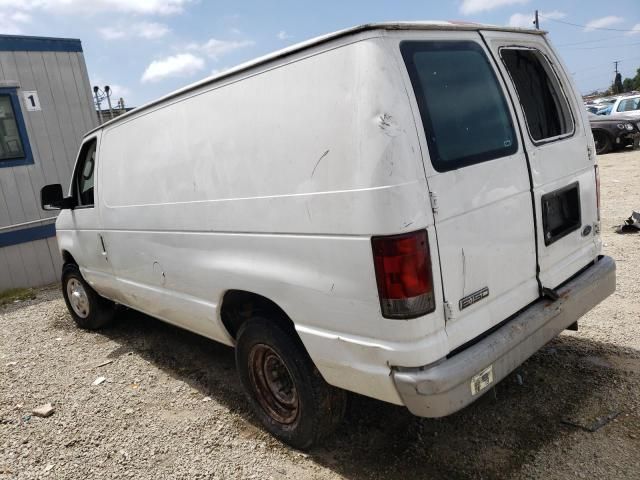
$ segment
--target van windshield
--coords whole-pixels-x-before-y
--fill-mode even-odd
[[[399,46],[409,73],[419,108],[433,166],[437,171],[447,171],[513,154],[517,151],[517,141],[507,104],[494,72],[482,48],[477,43],[469,41],[405,41]]]

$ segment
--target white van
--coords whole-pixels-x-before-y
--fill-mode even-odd
[[[237,369],[256,415],[270,432],[295,447],[308,448],[333,428],[344,414],[348,390],[403,406],[421,417],[446,416],[473,402],[564,329],[577,326],[578,318],[615,291],[615,262],[601,254],[597,167],[587,113],[567,71],[542,32],[454,23],[384,23],[357,27],[318,38],[248,63],[185,88],[102,125],[85,136],[67,198],[58,184],[42,189],[42,207],[63,209],[56,222],[58,243],[65,262],[61,280],[70,313],[81,328],[101,328],[112,318],[115,304],[124,305],[236,348]]]

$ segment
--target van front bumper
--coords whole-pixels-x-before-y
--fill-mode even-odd
[[[615,291],[615,261],[610,257],[603,256],[579,275],[557,290],[560,298],[554,302],[544,299],[539,300],[527,308],[506,324],[477,343],[450,358],[437,362],[431,366],[412,368],[394,368],[392,375],[396,387],[403,402],[413,414],[423,417],[442,417],[455,412],[476,400],[556,336],[579,319],[583,315]]]

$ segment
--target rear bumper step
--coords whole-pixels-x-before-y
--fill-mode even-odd
[[[557,290],[560,298],[554,302],[544,299],[538,300],[508,323],[473,346],[451,358],[428,367],[394,369],[392,376],[402,401],[413,414],[424,417],[441,417],[454,413],[477,399],[531,356],[565,329],[573,324],[583,315],[615,291],[615,261],[610,257],[604,256],[578,276]]]

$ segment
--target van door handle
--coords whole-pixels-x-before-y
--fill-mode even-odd
[[[101,247],[101,253],[105,258],[106,260],[107,254],[107,253],[104,240],[102,235],[100,234],[98,234],[99,239]]]

